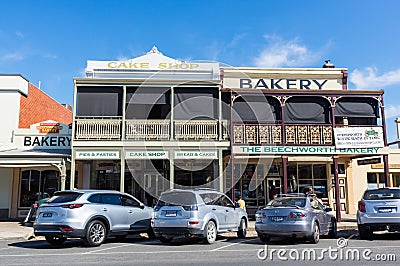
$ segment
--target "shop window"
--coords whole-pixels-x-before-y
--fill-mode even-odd
[[[21,172],[20,195],[19,207],[30,207],[34,203],[40,199],[45,198],[52,196],[54,192],[60,189],[60,183],[59,172],[55,170],[47,170],[43,171],[33,170],[25,170]]]
[[[393,186],[396,187],[400,187],[400,174],[398,173],[394,173],[393,175],[392,173],[393,179]]]
[[[345,165],[343,164],[338,164],[338,174],[345,174]],[[334,175],[334,168],[335,170],[334,166],[335,168],[334,164],[331,164],[331,175]]]
[[[303,164],[290,163],[287,168],[288,170],[288,185],[287,183],[289,193],[306,193],[311,187],[316,195],[320,198],[327,198],[327,164]]]
[[[298,167],[298,175],[299,179],[311,179],[312,177],[312,165],[310,164],[299,164]]]
[[[385,186],[385,174],[383,173],[367,173],[367,177],[368,189],[384,188]]]

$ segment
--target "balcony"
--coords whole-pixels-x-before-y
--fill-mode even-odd
[[[296,125],[266,124],[241,124],[239,125],[234,125],[233,128],[234,144],[255,144],[278,145],[329,145],[327,146],[333,145],[333,134],[332,125]],[[285,133],[285,139],[283,139],[283,130]]]
[[[208,140],[228,140],[227,121],[223,121],[220,129],[220,123],[215,120],[189,120],[191,121],[176,120],[173,122],[172,137],[171,130],[170,120],[165,120],[161,119],[157,120],[142,120],[138,119],[125,121],[125,137],[122,137],[122,118],[109,117],[95,118],[86,118],[76,118],[75,126],[75,140],[139,140],[156,141],[171,140],[189,141]]]
[[[75,140],[121,140],[121,129],[122,117],[102,117],[100,118],[77,118],[76,121],[75,136]]]
[[[170,137],[170,124],[169,120],[126,120],[125,125],[126,123],[126,139],[129,140],[168,140]]]

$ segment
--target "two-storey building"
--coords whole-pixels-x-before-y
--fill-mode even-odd
[[[86,78],[75,78],[71,167],[77,169],[77,178],[71,178],[71,188],[116,189],[130,193],[149,204],[165,189],[198,186],[214,188],[225,192],[235,200],[241,194],[248,205],[249,214],[253,214],[256,208],[265,204],[277,194],[297,192],[301,193],[310,187],[328,203],[335,207],[340,221],[340,210],[345,211],[355,175],[351,170],[351,159],[380,154],[387,169],[387,159],[385,127],[378,122],[384,120],[382,91],[351,91],[347,89],[347,68],[319,68],[275,69],[222,67],[216,62],[188,62],[167,57],[154,48],[144,56],[124,61],[87,61]]]

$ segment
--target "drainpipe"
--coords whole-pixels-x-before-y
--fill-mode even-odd
[[[384,147],[388,147],[387,134],[386,128],[385,113],[383,95],[382,96],[380,106],[382,118],[383,136],[384,143]],[[385,178],[385,185],[386,187],[390,187],[390,178],[389,159],[387,154],[383,155],[384,170]]]
[[[395,121],[395,122],[397,125],[397,139],[399,142],[400,138],[400,118],[397,118]],[[398,144],[398,148],[400,149],[400,141]]]

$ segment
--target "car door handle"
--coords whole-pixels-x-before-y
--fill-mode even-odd
[[[107,208],[104,208],[101,210],[106,211],[107,211]]]
[[[131,210],[129,210],[128,213],[130,213],[130,214],[134,212]]]
[[[212,208],[213,211],[217,210],[215,209],[217,208]]]
[[[229,212],[229,210],[224,210],[227,212]]]

